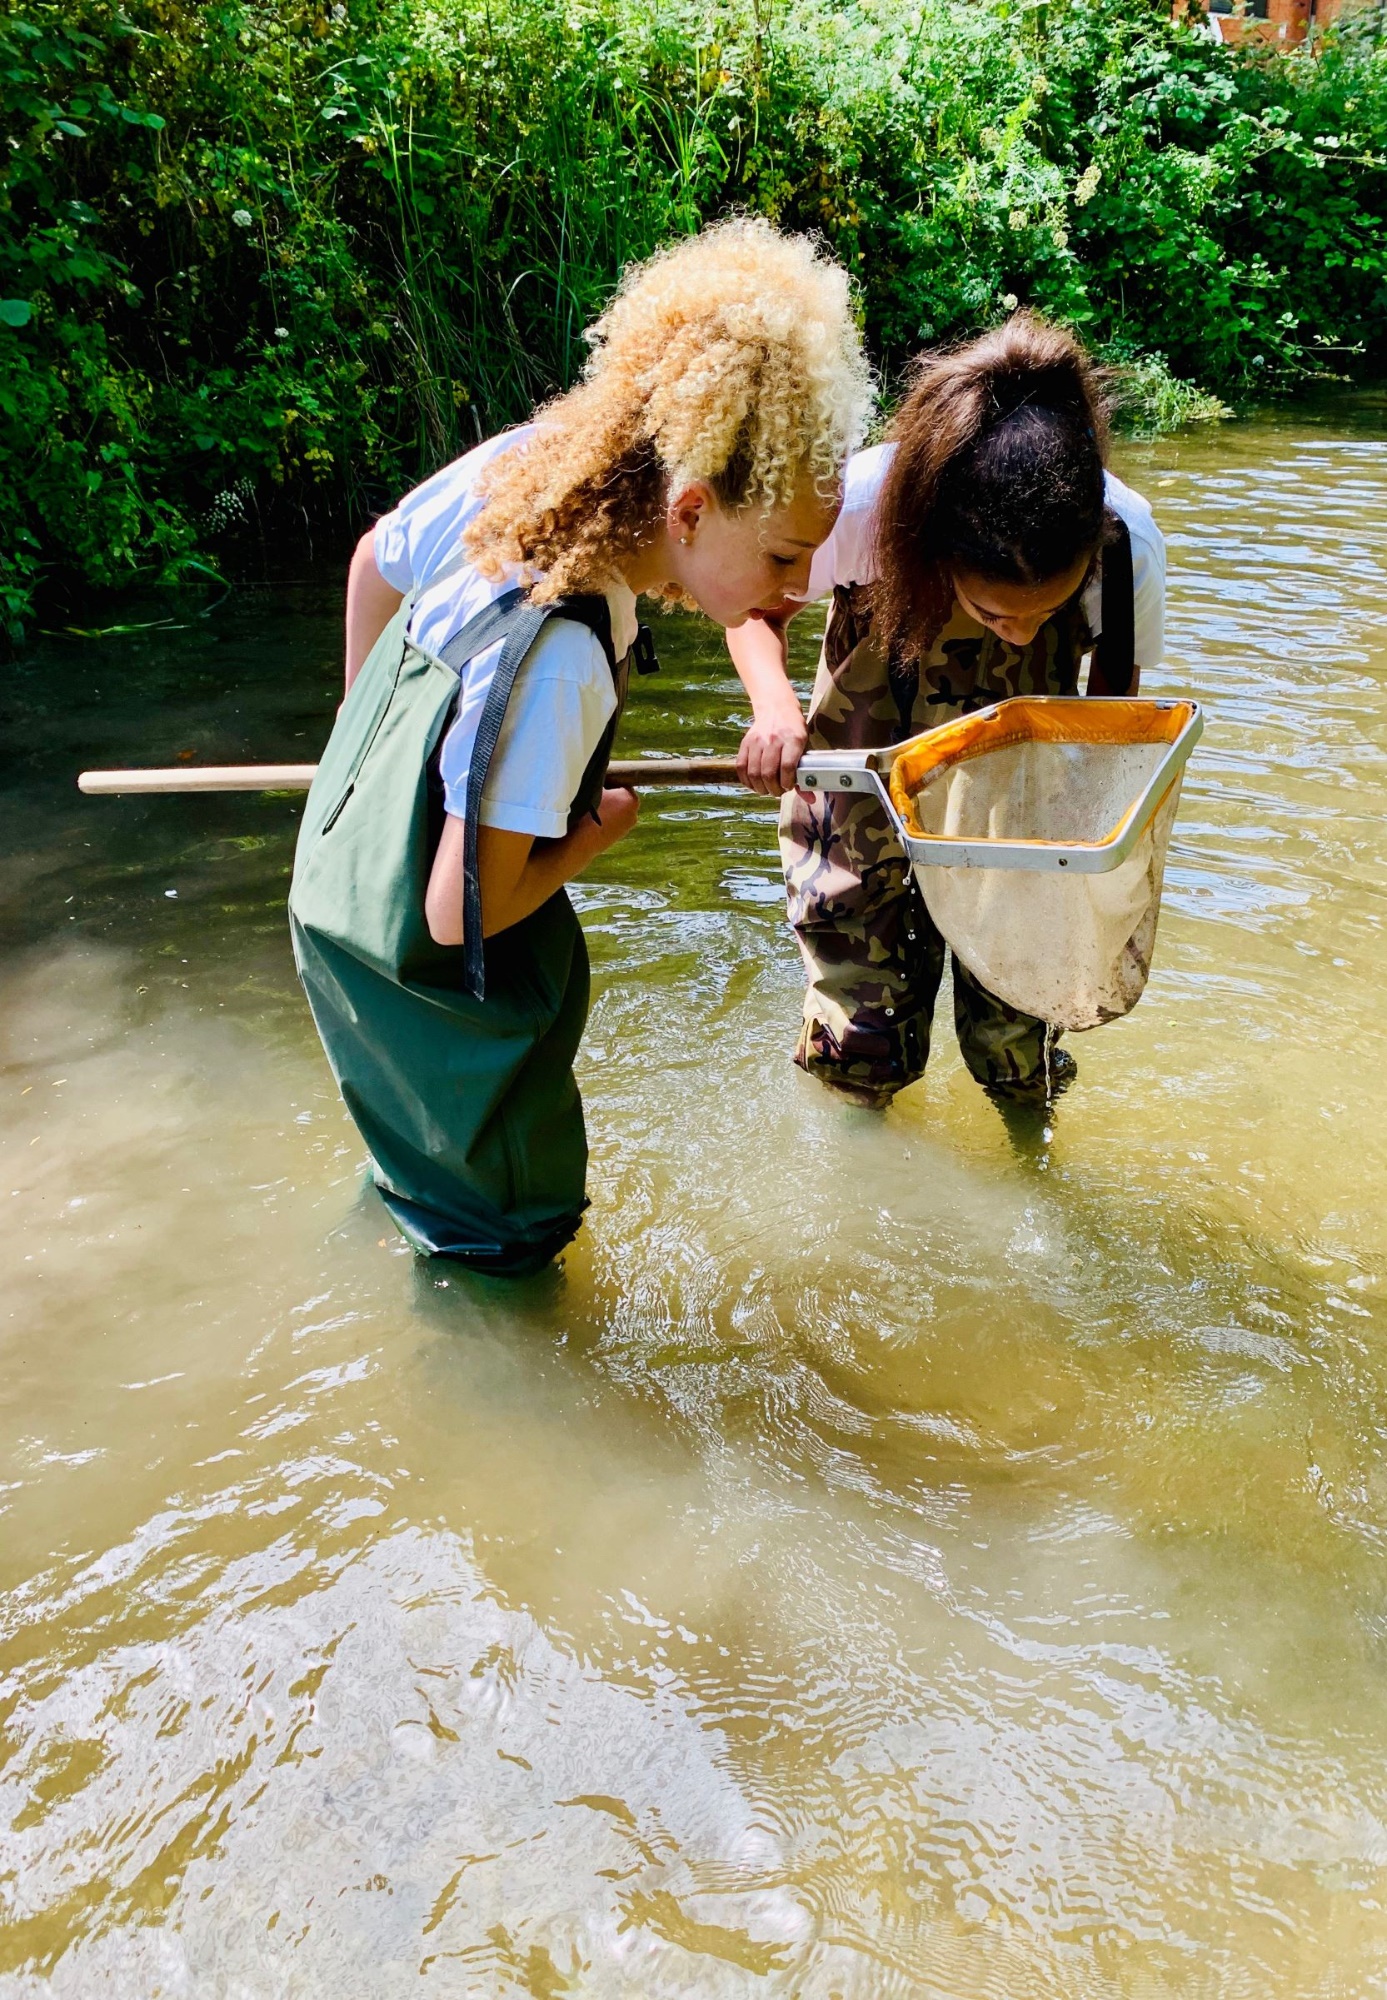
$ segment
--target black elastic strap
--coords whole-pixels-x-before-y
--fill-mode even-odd
[[[1094,647],[1087,687],[1088,695],[1125,696],[1130,692],[1135,672],[1135,589],[1130,536],[1126,523],[1110,511],[1106,518],[1107,532],[1101,555],[1101,631]]]
[[[439,658],[460,678],[462,670],[475,656],[504,635],[509,628],[514,610],[528,595],[522,587],[516,586],[508,590],[477,614],[450,639],[442,649]]]
[[[575,596],[542,606],[532,605],[524,588],[512,587],[463,627],[441,651],[440,657],[459,678],[470,660],[501,638],[505,641],[484,701],[470,757],[463,814],[463,907],[464,991],[479,1000],[484,998],[485,960],[477,850],[481,804],[491,763],[520,669],[545,623],[553,616],[568,617],[587,626],[598,639],[615,677],[617,666],[612,642],[609,606],[602,596]],[[599,778],[605,771],[615,720],[594,755],[593,766],[600,762]],[[645,670],[653,670],[654,648],[648,640],[651,663]]]
[[[474,792],[475,748],[466,795],[464,826],[464,983],[467,991],[480,999],[484,986],[484,956],[482,951],[479,886],[476,869],[476,816],[474,800],[479,808],[481,785]],[[527,599],[525,588],[514,585],[467,622],[441,649],[439,657],[458,679],[472,659],[512,631],[519,609]],[[486,758],[487,765],[506,709],[503,700]],[[492,707],[490,690],[481,721],[485,723]],[[514,681],[518,660],[510,672],[506,700]]]
[[[477,862],[477,840],[481,803],[492,759],[519,670],[555,607],[515,602],[511,608],[503,648],[487,692],[472,749],[467,780],[463,826],[463,906],[464,990],[478,1000],[484,999],[485,967],[481,896]]]

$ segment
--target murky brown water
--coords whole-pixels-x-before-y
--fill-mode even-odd
[[[765,809],[712,794],[667,797],[582,895],[600,986],[582,1071],[594,1146],[593,1211],[560,1276],[515,1291],[415,1269],[360,1183],[361,1148],[338,1105],[296,989],[281,913],[296,817],[286,800],[80,802],[68,782],[83,763],[312,753],[336,682],[336,602],[327,587],[257,596],[175,632],[47,647],[11,678],[5,869],[0,1356],[0,1992],[279,2000],[279,1995],[910,1996],[1359,1997],[1387,1992],[1387,1102],[1382,1072],[1387,854],[1387,414],[1365,402],[1318,419],[1243,427],[1126,454],[1172,539],[1171,690],[1195,689],[1209,708],[1176,837],[1155,977],[1130,1020],[1076,1041],[1083,1075],[1044,1136],[1006,1128],[942,1036],[930,1077],[884,1121],[836,1107],[788,1066],[799,988]],[[731,689],[714,650],[671,631],[663,680],[639,686],[627,745],[730,746]]]

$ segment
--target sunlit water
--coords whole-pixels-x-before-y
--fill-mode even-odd
[[[1209,728],[1187,781],[1151,987],[1129,1020],[1074,1041],[1082,1076],[1045,1129],[1008,1126],[965,1075],[944,1022],[928,1078],[883,1119],[837,1105],[789,1065],[800,994],[766,806],[711,792],[648,799],[638,832],[579,893],[597,978],[581,1073],[593,1142],[592,1210],[559,1275],[512,1290],[413,1265],[371,1194],[295,983],[282,912],[297,814],[290,799],[80,801],[70,781],[83,764],[314,754],[335,698],[338,611],[334,583],[248,595],[172,632],[46,644],[10,677],[6,734],[0,1406],[0,1992],[153,1996],[503,1995],[888,1997],[1365,1996],[1387,1992],[1387,1100],[1382,1013],[1387,1002],[1387,418],[1368,399],[1325,418],[1234,428],[1126,453],[1172,545],[1170,666],[1149,686],[1206,700]],[[670,624],[662,679],[638,683],[624,745],[711,751],[733,745],[740,702],[712,644]]]

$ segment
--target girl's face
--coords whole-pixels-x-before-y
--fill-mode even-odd
[[[839,494],[824,498],[807,479],[789,506],[765,514],[753,509],[733,511],[722,506],[707,485],[698,481],[669,502],[665,523],[665,556],[670,580],[719,626],[739,625],[753,611],[775,609],[787,598],[806,594],[813,553],[832,531],[842,501]]]
[[[1083,558],[1069,571],[1037,584],[1016,584],[988,579],[969,571],[954,568],[953,582],[956,599],[964,612],[994,632],[1007,643],[1018,648],[1030,644],[1048,618],[1068,602],[1081,587],[1089,571],[1089,558]]]

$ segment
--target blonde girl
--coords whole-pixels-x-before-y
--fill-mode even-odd
[[[325,1050],[372,1158],[377,1187],[415,1248],[509,1275],[541,1267],[575,1234],[585,1202],[586,1139],[572,1065],[588,1008],[587,952],[564,886],[635,824],[636,796],[602,783],[632,661],[649,648],[635,616],[638,594],[677,599],[727,626],[808,587],[810,558],[835,523],[844,462],[860,435],[869,389],[843,272],[807,241],[743,219],[710,229],[632,269],[589,335],[593,355],[580,386],[430,478],[362,539],[351,564],[347,606],[347,696],[308,803],[290,902],[297,961]]]

